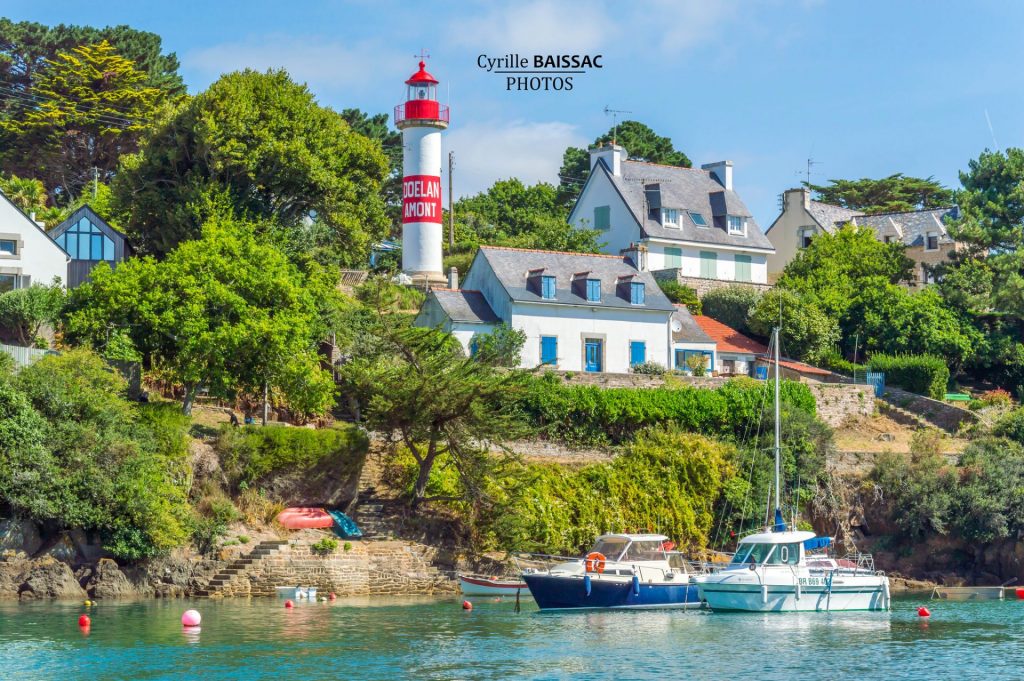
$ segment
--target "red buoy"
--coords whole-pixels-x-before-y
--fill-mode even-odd
[[[922,606],[917,609],[918,616],[923,617],[930,617],[931,614],[927,607]]]
[[[336,594],[333,592],[331,592],[328,597],[330,601],[332,601],[336,600]]]
[[[1024,588],[1015,588],[1015,593],[1018,599],[1024,599]]]
[[[293,608],[295,603],[291,602],[293,601],[289,599],[285,601],[284,606],[287,609]]]
[[[91,625],[91,621],[88,615],[82,614],[78,619],[78,625],[81,627],[87,627]]]
[[[472,603],[467,600],[464,600],[462,604],[463,609],[468,611],[472,610],[473,606]]]

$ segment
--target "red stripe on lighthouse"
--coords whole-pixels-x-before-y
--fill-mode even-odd
[[[442,224],[441,182],[439,176],[414,175],[403,177],[403,223],[413,223],[424,222]]]

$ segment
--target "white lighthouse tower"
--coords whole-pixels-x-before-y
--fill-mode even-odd
[[[440,284],[445,281],[442,262],[442,199],[440,175],[442,162],[441,133],[449,125],[449,111],[447,106],[439,104],[436,95],[438,80],[425,70],[425,62],[419,61],[419,70],[407,80],[407,101],[397,106],[394,113],[395,124],[403,133],[403,198],[402,271],[418,283]]]

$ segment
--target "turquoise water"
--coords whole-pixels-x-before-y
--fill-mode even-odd
[[[92,625],[87,635],[80,631],[76,619],[86,608],[68,603],[0,604],[0,680],[140,679],[267,680],[330,679],[480,679],[503,678],[570,679],[856,679],[1024,679],[1024,601],[960,603],[932,602],[930,622],[920,621],[914,610],[927,596],[896,599],[893,612],[771,615],[668,611],[538,613],[532,605],[516,615],[513,604],[475,598],[472,612],[460,610],[461,599],[342,599],[335,602],[302,604],[288,612],[276,600],[104,602],[91,608]],[[187,632],[180,624],[180,614],[192,606],[204,615],[200,632]]]

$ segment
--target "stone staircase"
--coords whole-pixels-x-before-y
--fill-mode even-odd
[[[204,589],[196,591],[194,595],[198,597],[215,597],[221,595],[238,578],[247,574],[255,566],[266,558],[275,554],[288,545],[288,540],[264,540],[255,546],[252,551],[244,556],[233,561],[213,576]]]

